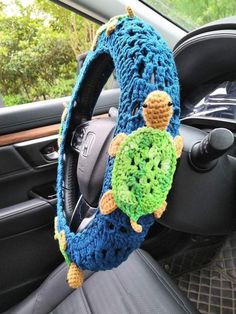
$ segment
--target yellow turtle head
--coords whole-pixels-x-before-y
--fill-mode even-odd
[[[171,98],[166,92],[157,90],[150,93],[149,93],[144,102],[142,112],[143,110],[143,116],[147,127],[151,127],[156,129],[165,130],[168,126],[171,118],[173,114],[172,102]]]

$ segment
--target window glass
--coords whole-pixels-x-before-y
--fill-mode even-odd
[[[58,98],[70,95],[75,81],[77,66],[77,56],[89,50],[96,32],[98,25],[47,0],[0,0],[0,106],[10,106],[55,98]]]
[[[184,28],[188,30],[192,30],[210,22],[223,18],[236,15],[236,0],[146,0],[142,2],[144,2],[151,6],[156,10],[162,14],[166,16]]]
[[[236,81],[227,81],[220,84],[209,93],[196,103],[192,102],[188,103],[188,102],[183,104],[182,118],[189,117],[210,117],[234,120],[236,119]]]

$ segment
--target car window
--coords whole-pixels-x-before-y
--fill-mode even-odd
[[[157,11],[169,18],[184,28],[188,30],[192,30],[210,22],[227,17],[236,15],[236,4],[235,0],[219,0],[221,1],[213,0],[162,0],[144,0],[144,2],[153,8]]]
[[[77,65],[77,56],[89,50],[98,27],[95,23],[47,0],[0,0],[0,106],[11,106],[62,97],[70,95],[75,82]]]

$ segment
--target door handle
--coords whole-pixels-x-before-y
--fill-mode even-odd
[[[44,158],[49,161],[54,161],[58,160],[58,157],[59,155],[57,151],[53,151],[55,152],[47,153],[48,154],[43,154]]]
[[[53,143],[45,147],[44,148],[41,152],[44,158],[48,161],[53,162],[58,160],[59,155],[57,145],[56,143]]]

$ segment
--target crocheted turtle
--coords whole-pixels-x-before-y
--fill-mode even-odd
[[[142,226],[138,224],[138,220],[141,216],[153,213],[156,218],[160,218],[167,206],[166,199],[168,193],[171,187],[176,166],[176,159],[180,157],[183,146],[183,142],[181,136],[176,136],[173,140],[170,134],[166,130],[173,113],[171,97],[165,91],[154,91],[149,94],[144,102],[142,110],[146,127],[140,128],[128,135],[121,133],[116,136],[113,140],[108,151],[109,156],[115,157],[114,166],[112,173],[112,190],[108,190],[101,198],[99,206],[102,214],[106,215],[111,213],[119,207],[125,214],[129,216],[131,225],[134,231],[139,233],[142,232]]]

